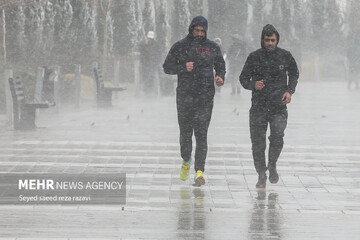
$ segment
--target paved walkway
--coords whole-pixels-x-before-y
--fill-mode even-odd
[[[19,206],[11,205],[0,205],[0,239],[53,239],[251,239],[358,239],[360,235],[360,144],[359,112],[360,91],[347,91],[345,83],[300,83],[289,109],[289,118],[284,150],[279,161],[280,182],[276,185],[268,184],[267,189],[257,191],[255,185],[257,178],[252,161],[248,125],[248,111],[250,103],[250,92],[243,90],[240,97],[231,97],[227,87],[216,97],[212,120],[209,131],[209,149],[205,175],[208,184],[200,188],[194,188],[191,181],[181,182],[178,176],[180,165],[178,138],[178,130],[174,97],[158,98],[135,98],[125,94],[115,101],[111,109],[98,110],[90,106],[83,106],[78,112],[71,108],[56,115],[49,110],[41,111],[37,123],[39,128],[34,131],[15,131],[1,123],[0,148],[0,173],[86,173],[125,172],[127,176],[127,202],[125,206],[103,205],[92,206],[86,205]]]

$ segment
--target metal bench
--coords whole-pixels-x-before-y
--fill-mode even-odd
[[[97,67],[93,67],[94,72],[94,76],[96,84],[96,88],[97,106],[100,107],[108,107],[112,106],[112,92],[115,91],[122,91],[127,89],[120,87],[105,87],[101,69]]]
[[[25,97],[23,89],[22,81],[20,77],[16,77],[14,81],[13,77],[8,79],[12,98],[13,102],[13,119],[14,129],[19,130],[28,130],[36,128],[35,121],[36,113],[36,109],[43,108],[48,108],[55,105],[55,103],[49,103],[45,102],[39,103],[30,103],[25,101]]]

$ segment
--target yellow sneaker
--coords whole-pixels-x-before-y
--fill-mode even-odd
[[[205,179],[202,171],[200,170],[199,169],[195,175],[194,180],[195,181],[193,185],[193,186],[200,187],[200,186],[205,184]]]
[[[182,167],[180,171],[180,178],[182,181],[186,181],[188,179],[189,175],[189,170],[192,162],[192,158],[189,158],[191,159],[187,162],[183,161]]]

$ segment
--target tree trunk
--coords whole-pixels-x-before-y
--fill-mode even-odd
[[[1,54],[3,65],[4,66],[8,65],[7,64],[6,57],[6,29],[5,14],[5,10],[4,7],[1,11]]]

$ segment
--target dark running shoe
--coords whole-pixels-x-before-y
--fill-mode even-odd
[[[267,177],[266,174],[260,174],[258,178],[258,181],[256,185],[256,188],[265,188],[266,186]]]
[[[279,176],[276,169],[276,166],[271,166],[270,164],[269,169],[269,179],[270,183],[275,184],[278,182],[279,178]]]

